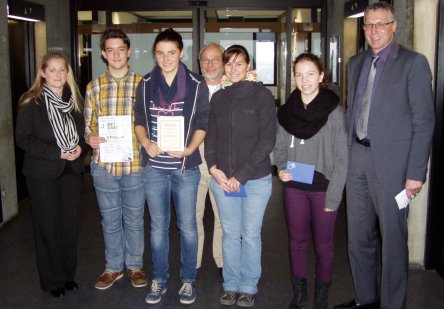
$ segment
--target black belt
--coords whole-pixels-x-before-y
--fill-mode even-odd
[[[366,147],[370,147],[371,145],[370,140],[365,138],[364,139],[360,139],[357,137],[355,137],[356,142]]]

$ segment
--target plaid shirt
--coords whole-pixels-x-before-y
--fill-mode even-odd
[[[85,120],[85,138],[92,134],[98,134],[98,116],[110,116],[131,115],[134,123],[134,108],[136,92],[136,88],[143,76],[128,70],[127,75],[118,81],[107,72],[106,72],[88,84],[86,92],[84,112]],[[132,126],[133,158],[133,162],[124,162],[104,163],[100,161],[100,149],[94,149],[92,157],[92,161],[96,162],[114,176],[118,176],[125,175],[139,171],[141,168],[141,161],[139,144],[134,131],[134,126]]]

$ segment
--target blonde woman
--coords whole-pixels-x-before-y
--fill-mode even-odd
[[[81,97],[75,82],[71,68],[66,57],[60,53],[49,53],[43,57],[33,85],[20,99],[16,130],[16,144],[25,151],[23,170],[27,183],[31,203],[37,263],[41,288],[55,297],[62,297],[66,290],[77,290],[78,286],[74,279],[77,262],[77,210],[80,203],[81,175],[84,170],[82,155],[86,153],[86,145],[83,138],[84,126]]]

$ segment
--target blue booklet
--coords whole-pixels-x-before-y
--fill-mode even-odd
[[[312,184],[314,175],[315,166],[313,165],[306,164],[297,162],[287,161],[286,170],[286,172],[291,174],[292,176],[292,181],[301,182],[301,183]]]
[[[236,192],[228,192],[224,191],[225,196],[228,197],[247,197],[246,190],[244,185],[240,184],[240,191]]]

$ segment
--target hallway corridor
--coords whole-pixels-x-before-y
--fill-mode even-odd
[[[90,175],[85,173],[83,188],[83,202],[80,208],[79,217],[78,265],[76,280],[81,288],[75,292],[69,292],[62,298],[57,299],[40,289],[35,259],[30,206],[27,198],[19,204],[19,216],[0,230],[0,309],[19,308],[111,308],[179,308],[187,306],[179,303],[178,291],[180,287],[179,268],[180,264],[178,234],[175,224],[175,215],[172,216],[170,232],[170,276],[168,290],[158,305],[147,305],[144,300],[148,287],[134,289],[128,277],[124,277],[107,290],[98,290],[94,288],[95,281],[104,269],[104,247],[100,219]],[[273,193],[265,217],[262,232],[263,247],[262,262],[263,271],[254,308],[261,309],[286,308],[291,298],[290,276],[287,249],[287,237],[281,198],[282,193],[280,181],[274,176]],[[207,206],[205,216],[206,237],[202,267],[198,272],[196,302],[189,308],[228,308],[219,304],[219,298],[222,292],[222,279],[211,256],[212,215],[211,208]],[[420,269],[411,269],[409,277],[408,309],[435,309],[444,308],[444,280],[433,271],[427,271]],[[334,277],[331,289],[330,306],[346,301],[354,297],[352,281],[346,251],[346,237],[345,208],[341,205],[336,226],[335,263]],[[145,209],[145,240],[144,269],[151,281],[151,268],[149,244],[149,213]],[[312,299],[314,282],[314,257],[312,251],[310,256],[309,299]]]

